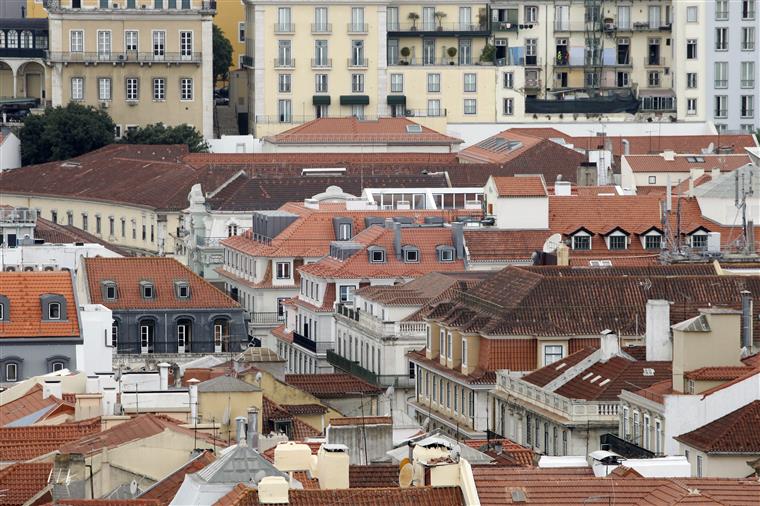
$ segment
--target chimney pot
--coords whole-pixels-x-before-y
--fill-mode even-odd
[[[645,333],[646,359],[649,361],[671,361],[673,350],[670,335],[670,303],[666,300],[654,300],[647,300],[646,309],[646,326]]]
[[[43,400],[51,396],[62,399],[62,385],[60,379],[45,379],[43,387]]]
[[[620,348],[619,339],[616,333],[608,329],[601,333],[601,356],[602,361],[607,361],[620,353]]]
[[[252,449],[258,451],[259,447],[259,443],[258,440],[259,436],[258,429],[258,416],[259,412],[257,407],[250,407],[247,412],[248,416],[247,423],[248,426],[246,438],[247,440],[247,445]]]

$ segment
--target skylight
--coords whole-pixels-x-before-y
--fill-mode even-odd
[[[407,133],[421,133],[422,131],[422,126],[417,124],[410,124],[406,126],[406,129]]]

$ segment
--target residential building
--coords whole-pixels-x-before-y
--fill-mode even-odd
[[[110,349],[104,339],[110,332],[111,311],[101,305],[77,302],[74,281],[71,272],[0,272],[0,339],[3,351],[0,360],[0,381],[11,383],[42,374],[65,370],[82,370],[89,374],[111,371]]]
[[[720,0],[704,4],[684,2],[692,9],[700,11],[699,28],[703,30],[705,43],[704,66],[706,71],[704,81],[705,118],[714,122],[717,129],[722,132],[729,131],[755,132],[759,124],[758,114],[755,110],[760,83],[756,79],[759,64],[757,43],[758,19],[756,12],[757,5],[755,0],[744,0],[734,1]]]
[[[113,311],[112,333],[108,344],[113,347],[116,361],[122,355],[153,355],[164,358],[171,357],[173,361],[187,361],[201,354],[240,352],[249,344],[243,308],[236,302],[172,258],[138,258],[92,258],[84,259],[79,278],[80,299],[102,304]]]
[[[47,20],[26,18],[20,15],[0,16],[0,104],[0,120],[7,120],[1,114],[14,112],[22,108],[32,108],[43,107],[49,104],[50,82],[51,75],[45,63],[49,44],[48,25]],[[9,9],[4,1],[0,9]]]
[[[407,357],[407,353],[425,345],[427,327],[420,309],[432,301],[445,299],[467,289],[486,277],[486,273],[446,273],[432,272],[402,285],[386,286],[370,286],[354,291],[344,303],[339,304],[335,317],[335,328],[337,339],[342,344],[327,352],[327,359],[335,368],[355,375],[382,387],[394,386],[393,410],[404,411],[407,397],[414,388],[415,367]],[[364,353],[353,354],[356,349],[378,350],[380,358],[373,371],[371,362]],[[366,302],[372,311],[363,311]]]
[[[216,2],[207,0],[171,0],[139,3],[134,0],[51,0],[46,3],[49,26],[49,48],[45,60],[50,69],[50,99],[53,107],[75,102],[105,109],[116,123],[116,137],[120,137],[132,129],[161,121],[168,125],[192,125],[206,138],[213,138],[213,105],[212,19],[215,13]]]
[[[710,154],[678,155],[671,151],[666,151],[658,155],[625,155],[621,157],[621,185],[636,192],[639,188],[658,187],[664,187],[669,184],[674,188],[684,181],[691,180],[691,185],[704,174],[712,178],[724,173],[728,173],[750,163],[750,157],[745,154],[726,154],[716,155]]]

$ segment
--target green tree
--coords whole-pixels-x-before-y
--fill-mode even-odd
[[[166,126],[162,123],[152,124],[129,131],[123,141],[128,144],[186,144],[191,152],[208,152],[208,146],[201,133],[194,128],[188,125]]]
[[[72,158],[114,142],[114,124],[111,118],[105,111],[70,102],[66,107],[47,108],[42,115],[31,115],[26,118],[20,132],[22,161],[25,165]]]
[[[228,79],[229,75],[229,69],[232,64],[232,54],[233,50],[230,42],[221,29],[217,25],[213,25],[213,69],[215,85],[218,80],[224,81]]]

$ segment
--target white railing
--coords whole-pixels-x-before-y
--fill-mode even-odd
[[[427,330],[427,324],[424,322],[401,322],[398,324],[399,328],[399,333],[406,334],[426,334]]]

